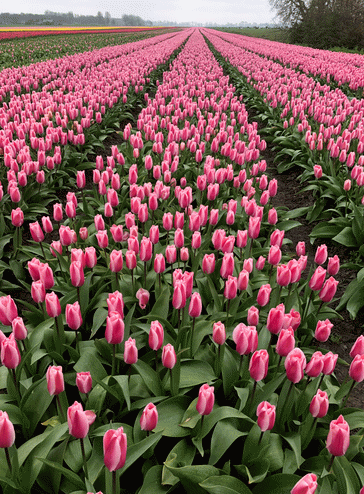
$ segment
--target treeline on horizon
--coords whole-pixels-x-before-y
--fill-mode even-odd
[[[138,16],[125,14],[120,18],[113,18],[108,11],[104,15],[99,11],[96,16],[90,15],[79,15],[72,12],[63,13],[53,12],[48,10],[43,14],[22,13],[18,14],[8,13],[0,13],[0,25],[11,26],[23,25],[36,26],[123,26],[145,26],[162,25],[159,23],[145,20]],[[163,26],[173,26],[179,24],[171,22],[163,22]]]

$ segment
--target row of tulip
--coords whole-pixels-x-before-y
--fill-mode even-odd
[[[270,56],[267,51],[269,45],[264,42],[265,50],[255,49],[259,53],[264,53],[265,57],[246,50],[247,46],[254,48],[243,38],[224,34],[210,38],[219,52],[237,68],[235,77],[238,82],[240,72],[247,80],[241,83],[249,94],[251,103],[269,124],[265,136],[271,140],[277,152],[276,158],[282,161],[278,166],[279,171],[285,171],[298,166],[302,168],[301,181],[306,185],[305,190],[313,192],[314,202],[312,207],[301,210],[310,221],[323,220],[312,229],[311,240],[329,238],[347,247],[357,250],[359,257],[363,255],[363,182],[362,103],[362,99],[350,98],[342,91],[318,82],[304,73],[271,60],[274,57],[289,64],[290,60],[285,49],[281,49],[277,44],[271,43]],[[355,298],[355,293],[363,290],[363,285],[356,279],[348,290],[341,307],[347,306],[353,319],[363,305],[360,299]],[[306,66],[310,68],[310,60],[302,57],[302,71]],[[358,270],[362,268],[362,262],[354,266]],[[356,80],[353,72],[352,83]]]
[[[295,214],[274,210],[269,201],[277,192],[277,182],[266,175],[266,162],[259,156],[265,146],[232,84],[212,55],[199,31],[195,29],[159,85],[153,99],[145,95],[146,106],[139,115],[136,130],[128,125],[123,131],[124,144],[113,147],[105,163],[101,155],[95,159],[91,189],[87,188],[86,173],[78,171],[75,190],[68,191],[65,204],[53,203],[53,216],[28,223],[19,205],[10,216],[15,230],[29,226],[32,242],[22,247],[14,235],[18,261],[26,266],[27,276],[19,279],[33,301],[14,301],[10,295],[0,297],[0,319],[2,323],[0,379],[7,391],[1,401],[3,445],[0,482],[21,492],[31,492],[36,482],[41,489],[66,492],[103,490],[110,493],[120,490],[120,474],[133,491],[155,492],[155,484],[170,492],[180,483],[185,490],[215,491],[228,488],[233,492],[258,494],[267,490],[279,493],[358,492],[363,484],[360,434],[350,435],[350,430],[363,427],[363,411],[344,408],[352,387],[364,378],[362,339],[353,348],[348,382],[340,388],[334,376],[337,356],[310,346],[329,338],[335,312],[328,307],[336,293],[339,258],[329,258],[325,244],[318,247],[314,265],[308,273],[304,241],[293,247],[288,257],[281,250]],[[242,451],[233,466],[230,459],[237,443]],[[142,465],[143,480],[135,475]],[[19,318],[19,304],[27,308]],[[15,435],[11,423],[19,426]]]
[[[101,48],[105,46],[113,46],[131,42],[137,41],[146,37],[163,34],[166,30],[171,31],[171,28],[159,28],[152,30],[121,30],[117,32],[106,32],[94,31],[91,35],[81,31],[68,35],[63,31],[52,36],[38,36],[13,39],[2,40],[0,47],[0,70],[9,67],[13,68],[55,58],[63,57],[67,55],[74,55],[75,53],[86,52]]]

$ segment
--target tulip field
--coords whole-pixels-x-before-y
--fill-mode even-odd
[[[354,320],[363,305],[364,277],[362,272],[364,152],[362,57],[301,48],[209,29],[192,28],[139,34],[137,40],[117,44],[85,38],[88,47],[66,46],[62,56],[50,48],[50,57],[32,63],[12,56],[12,63],[0,72],[0,484],[4,493],[125,494],[199,493],[276,494],[364,494],[364,410],[347,405],[353,388],[364,379],[364,336],[359,336],[348,352],[347,378],[341,383],[335,373],[340,356],[324,348],[340,310],[346,308]],[[302,188],[314,195],[312,204],[292,210],[272,205],[281,181],[270,177],[265,152],[270,145],[278,172],[299,168]],[[357,276],[340,301],[336,297],[341,260],[329,250],[333,242],[355,251]],[[285,234],[298,226],[301,216],[314,223],[310,237],[293,244]],[[312,261],[306,253],[309,243],[318,241]],[[260,115],[259,127],[250,110]]]

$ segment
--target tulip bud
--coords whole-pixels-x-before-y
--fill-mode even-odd
[[[78,372],[76,376],[76,384],[78,389],[80,393],[82,393],[86,394],[90,392],[92,388],[92,380],[91,373],[89,372]]]
[[[67,414],[67,419],[69,430],[70,435],[76,438],[81,439],[86,437],[88,433],[90,425],[94,422],[96,418],[96,414],[91,411],[84,411],[82,405],[76,401],[72,406],[68,407]]]
[[[162,352],[162,362],[163,366],[167,368],[172,369],[176,363],[177,359],[175,351],[173,346],[169,343],[163,347]]]
[[[131,365],[137,362],[138,358],[138,351],[136,346],[135,339],[129,337],[129,339],[125,341],[124,352],[124,362],[127,364]]]
[[[49,366],[46,373],[47,387],[48,391],[51,396],[60,394],[64,389],[64,381],[63,374],[61,366]]]
[[[274,425],[276,416],[276,410],[275,406],[266,401],[263,401],[258,405],[256,413],[258,418],[257,419],[257,423],[260,428],[262,432],[272,429]]]
[[[151,322],[151,325],[149,333],[148,342],[149,345],[152,350],[157,351],[162,346],[164,337],[164,332],[162,324],[158,321],[156,320]]]
[[[268,371],[269,356],[267,350],[263,349],[254,352],[250,360],[249,365],[249,371],[250,375],[255,381],[259,381],[263,380],[266,376]]]
[[[310,404],[309,410],[312,416],[315,417],[321,418],[325,416],[327,414],[329,406],[329,402],[327,393],[318,389],[316,394],[313,397]]]
[[[127,450],[127,437],[123,430],[123,427],[121,427],[116,430],[111,429],[106,432],[103,438],[103,442],[104,462],[109,471],[115,471],[123,467],[125,463]]]
[[[3,411],[0,411],[0,448],[10,448],[14,444],[15,440],[15,432],[14,427],[8,416],[7,412]]]
[[[331,455],[336,456],[343,456],[347,450],[349,446],[350,442],[350,429],[348,424],[341,414],[338,419],[330,421],[330,428],[326,443],[326,447]]]
[[[152,403],[149,403],[144,409],[141,416],[140,421],[140,425],[142,430],[151,431],[157,426],[158,418],[158,414],[156,406]]]
[[[142,288],[141,288],[137,291],[136,296],[136,297],[139,301],[139,305],[141,309],[145,309],[150,297],[149,291],[146,290]]]
[[[213,332],[212,337],[214,342],[219,345],[223,345],[225,343],[226,339],[226,334],[225,325],[221,322],[220,321],[213,324]]]
[[[290,381],[294,383],[298,383],[303,377],[303,372],[306,366],[306,358],[302,350],[298,348],[294,348],[287,356],[285,362],[285,366],[287,377]]]
[[[198,398],[196,406],[196,409],[200,415],[206,415],[210,414],[213,408],[215,398],[214,395],[214,387],[210,386],[206,383],[200,387],[199,392]]]
[[[118,312],[112,312],[106,319],[106,324],[105,337],[108,343],[113,344],[117,344],[121,343],[124,337],[124,326],[125,328],[124,322],[121,316]]]
[[[309,473],[297,482],[291,491],[291,494],[314,494],[317,488],[317,477],[314,473]]]
[[[357,355],[363,355],[364,353],[364,335],[362,335],[358,337],[352,347],[350,353],[350,357],[353,358]]]
[[[70,328],[70,329],[77,330],[81,327],[83,321],[82,319],[80,307],[78,300],[73,304],[68,304],[67,303],[65,312],[66,322]]]
[[[318,321],[316,327],[315,333],[315,337],[318,341],[323,342],[327,341],[331,333],[331,328],[332,330],[333,324],[327,319],[324,321]]]

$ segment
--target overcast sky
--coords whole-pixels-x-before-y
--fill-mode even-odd
[[[271,9],[268,0],[159,0],[76,0],[55,0],[51,3],[47,0],[13,0],[0,7],[0,12],[43,14],[47,10],[64,13],[70,11],[75,14],[96,15],[99,10],[104,14],[107,10],[113,18],[121,18],[125,13],[139,16],[145,20],[150,20],[154,22],[161,20],[179,22],[216,23],[234,23],[244,22],[260,24],[273,21],[275,13]]]

